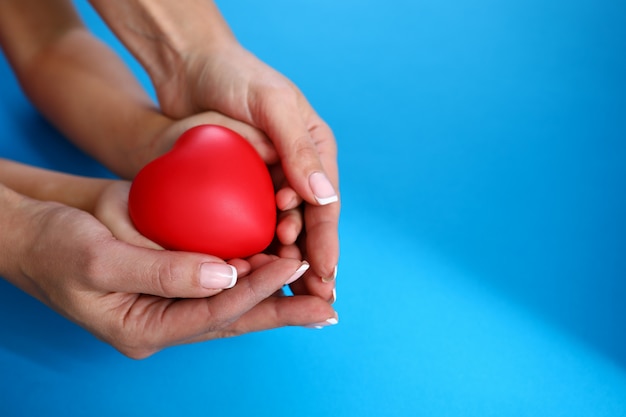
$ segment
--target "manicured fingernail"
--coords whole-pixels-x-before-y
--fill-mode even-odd
[[[335,266],[333,272],[333,274],[329,277],[323,277],[322,280],[323,282],[328,283],[332,282],[336,279],[337,275],[337,266]]]
[[[316,201],[321,205],[326,205],[338,201],[338,197],[334,188],[329,180],[326,175],[321,172],[315,172],[309,176],[310,185],[315,197]]]
[[[303,262],[302,264],[286,282],[285,285],[288,285],[292,283],[298,279],[308,270],[310,266],[307,262]]]
[[[205,288],[210,289],[225,289],[232,288],[237,282],[237,269],[231,265],[220,263],[204,263],[201,265],[200,276],[201,285]]]
[[[339,322],[337,317],[333,317],[328,319],[323,322],[315,323],[306,326],[304,327],[315,329],[321,329],[325,327],[335,325]]]
[[[331,299],[330,298],[329,302],[331,305],[335,303],[337,299],[336,288],[333,288]]]

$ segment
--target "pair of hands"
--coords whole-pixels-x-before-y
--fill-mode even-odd
[[[279,190],[276,196],[278,208],[284,212],[280,220],[289,219],[278,230],[280,238],[282,232],[299,223],[292,210],[302,208],[306,240],[303,249],[318,277],[330,278],[334,275],[339,253],[338,232],[339,204],[333,202],[338,199],[338,175],[336,142],[330,128],[317,114],[297,87],[287,79],[260,61],[233,40],[202,50],[202,55],[189,54],[176,77],[167,78],[161,83],[154,81],[162,112],[173,118],[188,117],[204,110],[216,110],[222,115],[214,113],[208,116],[222,118],[218,123],[237,131],[252,143],[268,165],[273,166],[275,181]],[[280,242],[288,245],[290,238]]]
[[[317,327],[336,323],[337,316],[331,305],[334,300],[334,275],[338,258],[338,203],[319,204],[331,201],[337,187],[337,175],[335,141],[329,128],[315,113],[296,87],[279,74],[240,48],[223,56],[198,58],[193,61],[212,63],[200,68],[189,66],[189,72],[176,83],[156,87],[164,113],[180,118],[155,139],[155,157],[167,150],[184,130],[201,123],[221,124],[239,132],[253,144],[270,167],[277,187],[277,205],[281,212],[277,229],[278,244],[273,254],[258,254],[249,259],[230,261],[237,268],[238,284],[227,291],[202,286],[203,265],[213,267],[225,264],[223,260],[207,255],[165,251],[135,231],[127,215],[128,182],[116,181],[106,188],[96,206],[95,216],[61,205],[30,201],[31,209],[42,228],[27,258],[42,260],[23,267],[28,277],[48,277],[44,280],[32,279],[29,292],[130,357],[143,358],[171,345],[200,341],[289,325]],[[283,297],[281,288],[290,282],[294,297]],[[319,181],[319,173],[331,181],[331,187]],[[213,91],[212,96],[200,95],[199,91]],[[177,95],[173,91],[187,91]]]
[[[24,289],[131,358],[144,358],[168,346],[230,336],[287,325],[321,326],[332,323],[335,314],[330,304],[316,296],[285,297],[280,295],[281,287],[306,271],[302,261],[261,254],[235,262],[239,273],[239,282],[227,291],[202,287],[201,276],[206,267],[225,265],[222,260],[208,255],[160,250],[140,235],[133,235],[132,225],[120,230],[120,217],[129,185],[124,182],[113,182],[106,189],[96,209],[97,215],[102,215],[103,223],[86,212],[63,205],[24,198],[19,205],[21,218],[26,223],[37,225],[36,232],[21,235],[23,247],[21,273],[28,278],[21,281]],[[131,242],[115,238],[105,224],[112,218],[116,219],[118,236]]]

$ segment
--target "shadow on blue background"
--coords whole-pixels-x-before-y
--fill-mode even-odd
[[[265,5],[249,2],[218,2],[242,43],[295,81],[335,131],[339,145],[344,207],[341,228],[342,250],[338,288],[339,325],[321,332],[286,329],[167,350],[143,362],[129,361],[5,282],[0,283],[0,410],[6,415],[249,415],[270,409],[274,415],[393,416],[514,416],[626,416],[626,146],[626,3],[608,0],[564,2],[428,1],[424,2],[320,1],[289,2],[282,0]],[[0,155],[43,166],[96,176],[110,174],[70,145],[26,104],[2,60]],[[75,2],[96,32],[119,48],[83,1]],[[124,54],[148,90],[145,74]]]

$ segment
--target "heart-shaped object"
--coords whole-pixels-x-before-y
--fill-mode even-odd
[[[199,125],[184,132],[169,152],[149,163],[138,173],[131,186],[129,197],[129,214],[137,230],[145,236],[167,249],[206,253],[225,259],[242,258],[261,252],[270,244],[274,236],[276,225],[276,210],[273,184],[266,165],[254,148],[240,135],[225,127],[214,125]]]

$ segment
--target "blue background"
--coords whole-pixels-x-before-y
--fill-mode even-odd
[[[125,415],[249,416],[264,412],[274,416],[626,416],[626,76],[626,2],[614,0],[405,1],[341,0],[251,2],[218,1],[240,42],[295,81],[334,130],[339,144],[343,202],[337,308],[341,324],[320,331],[290,328],[168,349],[144,361],[131,361],[4,281],[0,282],[0,415]],[[108,175],[107,171],[70,145],[32,109],[20,92],[3,57],[0,63],[0,155],[38,165],[89,175]],[[124,52],[83,0],[75,2],[94,31],[121,52],[149,91],[149,82],[137,64]]]

